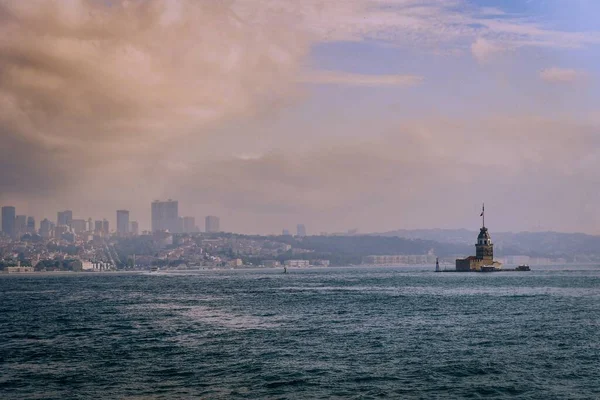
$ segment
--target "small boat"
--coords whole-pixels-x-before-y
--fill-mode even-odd
[[[481,267],[481,272],[492,272],[496,271],[496,268],[492,265],[484,265],[482,266]]]
[[[530,269],[529,265],[525,264],[521,264],[523,265],[520,265],[514,270],[519,271],[530,271]]]

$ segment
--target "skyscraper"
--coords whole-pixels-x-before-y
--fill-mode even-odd
[[[306,229],[305,225],[301,224],[298,224],[297,227],[297,236],[302,237],[306,236]]]
[[[66,225],[66,226],[70,226],[73,218],[73,214],[71,210],[64,210],[66,211],[58,212],[57,215],[57,226]]]
[[[196,231],[195,218],[193,217],[184,217],[183,220],[183,232],[186,233],[192,233]]]
[[[94,224],[94,233],[97,235],[101,235],[103,230],[102,220],[96,220]]]
[[[151,205],[151,216],[152,226],[151,228],[153,232],[167,230],[171,232],[178,232],[179,223],[178,206],[178,202],[170,199],[167,201],[154,201]]]
[[[130,228],[129,230],[131,235],[136,236],[139,234],[139,226],[137,221],[131,221],[130,224]]]
[[[108,236],[109,232],[109,222],[105,219],[103,219],[102,224],[102,231],[105,236]]]
[[[36,232],[35,223],[35,221],[34,217],[31,216],[27,218],[27,232],[33,234]]]
[[[207,216],[205,219],[205,232],[220,232],[220,221],[218,217],[214,216]]]
[[[11,237],[15,237],[15,225],[16,211],[15,207],[9,206],[5,206],[1,208],[2,218],[2,232],[6,234],[7,236]]]
[[[72,219],[71,222],[71,227],[74,232],[78,234],[81,233],[85,232],[87,227],[87,221],[83,219]]]
[[[117,234],[120,236],[127,236],[129,232],[129,211],[127,210],[117,210]]]
[[[52,222],[46,218],[41,221],[40,226],[40,235],[45,239],[47,239],[51,237],[52,231]]]
[[[27,216],[23,215],[17,215],[15,218],[15,235],[16,237],[20,237],[26,233],[27,229]]]

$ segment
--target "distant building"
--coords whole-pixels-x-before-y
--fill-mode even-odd
[[[135,236],[139,235],[139,226],[137,221],[131,221],[130,224],[129,230],[131,235]]]
[[[117,233],[118,235],[123,237],[128,235],[129,233],[129,211],[127,210],[117,210],[116,214],[117,218]]]
[[[77,234],[83,233],[87,231],[87,221],[84,219],[72,219],[70,225],[73,231]]]
[[[102,235],[103,231],[103,222],[100,220],[96,220],[94,224],[94,233],[97,235]]]
[[[14,237],[16,232],[15,227],[16,211],[15,207],[9,206],[5,206],[1,208],[2,220],[2,232],[10,237]]]
[[[476,255],[461,259],[456,259],[456,270],[461,272],[476,271],[480,271],[483,266],[493,267],[499,269],[502,264],[493,260],[493,244],[488,230],[485,226],[484,207],[480,216],[483,217],[482,227],[480,228],[480,232],[477,239],[476,248]]]
[[[237,258],[229,261],[229,265],[233,267],[239,267],[243,266],[243,260],[238,258]]]
[[[177,232],[179,224],[178,202],[169,199],[168,201],[154,201],[151,205],[151,221],[152,225],[151,228],[153,232],[162,231]]]
[[[20,237],[26,233],[27,229],[27,216],[23,215],[17,215],[15,218],[15,235],[16,237]]]
[[[196,227],[195,218],[193,217],[184,217],[183,220],[183,232],[186,233],[192,233],[196,231]]]
[[[67,234],[69,230],[68,226],[64,225],[59,225],[61,226],[55,226],[54,229],[54,237],[57,239],[61,239],[64,237],[62,236]]]
[[[14,266],[10,267],[6,267],[5,269],[5,273],[33,273],[34,271],[34,267],[18,266]]]
[[[73,214],[71,210],[66,210],[57,213],[57,226],[62,226],[60,225],[69,226],[70,228],[73,217]]]
[[[435,256],[430,254],[425,255],[371,255],[363,257],[362,262],[363,264],[372,265],[409,265],[430,264],[435,261]]]
[[[302,237],[306,236],[306,228],[304,224],[298,224],[297,227],[297,236]]]
[[[285,266],[294,267],[306,267],[310,266],[310,264],[309,260],[286,260],[284,263]]]
[[[102,224],[102,233],[107,236],[110,232],[109,227],[109,222],[105,219],[103,219]]]
[[[283,229],[282,231],[282,235],[285,236],[290,236],[290,231],[287,229]]]
[[[218,217],[214,216],[207,216],[205,219],[205,232],[212,233],[216,232],[220,232],[220,220]]]
[[[44,238],[45,239],[49,239],[52,235],[53,224],[48,218],[44,218],[40,224],[40,236]]]
[[[264,266],[267,267],[280,267],[281,265],[281,263],[279,261],[275,260],[264,260],[263,263]]]
[[[27,232],[33,234],[36,232],[36,226],[34,217],[31,216],[27,218]]]

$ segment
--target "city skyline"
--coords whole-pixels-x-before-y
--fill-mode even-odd
[[[490,207],[489,224],[499,231],[552,231],[600,234],[600,189],[596,171],[600,170],[599,97],[600,3],[586,0],[432,0],[330,0],[236,0],[229,2],[165,1],[0,1],[0,35],[0,111],[0,205],[14,205],[20,215],[54,219],[58,210],[73,210],[75,218],[107,219],[116,228],[114,210],[127,209],[143,231],[151,228],[147,203],[155,199],[178,198],[183,216],[217,215],[227,222],[227,230],[245,233],[277,233],[304,223],[311,232],[341,232],[354,227],[363,232],[382,232],[402,228],[475,228],[472,216],[484,199]]]

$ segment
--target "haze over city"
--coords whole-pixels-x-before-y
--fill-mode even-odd
[[[600,29],[597,19],[600,3],[592,0],[502,1],[498,0],[446,1],[388,0],[86,1],[0,1],[0,205],[16,206],[19,214],[54,219],[58,210],[71,210],[79,218],[107,219],[115,226],[115,210],[128,209],[142,230],[150,229],[150,203],[156,199],[178,199],[180,215],[221,217],[224,230],[247,233],[277,233],[304,223],[310,233],[342,231],[379,232],[402,228],[478,228],[481,202],[486,201],[486,223],[496,231],[547,230],[600,234],[599,191],[600,154],[598,85]]]

